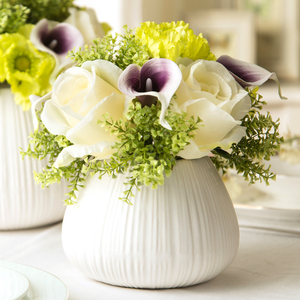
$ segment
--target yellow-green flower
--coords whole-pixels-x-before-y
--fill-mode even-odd
[[[0,35],[0,82],[4,82],[6,80],[6,76],[4,67],[5,59],[5,55],[8,49],[12,46],[15,35],[16,34],[10,34],[6,33]]]
[[[29,96],[34,94],[35,95],[42,96],[50,90],[51,86],[49,82],[49,79],[55,65],[55,61],[52,56],[44,52],[39,51],[34,47],[30,41],[20,34],[12,34],[6,38],[10,40],[10,44],[7,48],[2,56],[3,60],[2,68],[4,68],[5,78],[11,86],[11,90],[15,95],[16,102],[21,105],[23,109],[28,109],[30,106]],[[1,71],[1,64],[0,69]]]
[[[14,99],[16,104],[21,106],[24,111],[25,111],[29,110],[31,106],[31,102],[30,102],[28,97],[23,96],[21,93],[17,92],[15,92],[14,95]]]
[[[6,78],[4,70],[4,64],[3,59],[4,53],[3,48],[2,50],[0,45],[0,83],[5,81]],[[0,43],[1,45],[1,40]]]
[[[22,35],[27,39],[30,39],[30,34],[32,30],[35,26],[36,25],[30,24],[27,24],[20,26],[17,32],[18,33]]]
[[[190,26],[183,21],[178,21],[177,23],[173,22],[169,23],[165,22],[157,25],[155,22],[148,22],[142,23],[140,27],[136,28],[136,37],[142,40],[143,44],[147,45],[151,56],[155,58],[166,58],[176,62],[178,57],[187,57],[193,60],[201,59],[212,60],[217,60],[213,53],[211,53],[207,40],[200,33],[197,37],[189,27]]]
[[[40,52],[39,50],[40,58],[39,68],[36,74],[36,80],[39,85],[39,93],[35,95],[42,96],[46,94],[52,90],[52,86],[49,81],[50,77],[55,66],[55,60],[52,55],[49,54],[45,52]]]

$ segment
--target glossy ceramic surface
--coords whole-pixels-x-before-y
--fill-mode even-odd
[[[33,171],[40,172],[46,165],[45,161],[33,160],[26,157],[23,161],[20,152],[20,147],[27,151],[28,141],[28,136],[33,130],[31,111],[24,112],[20,107],[15,104],[14,100],[9,88],[4,88],[0,86],[0,155],[1,159],[0,176],[0,230],[22,229],[41,226],[57,222],[62,220],[65,209],[63,201],[65,192],[67,191],[66,184],[62,183],[61,185],[55,184],[46,189],[42,189],[34,180]]]
[[[116,180],[106,176],[100,180],[96,176],[89,178],[84,189],[80,191],[77,205],[68,207],[63,222],[62,239],[65,252],[70,261],[89,277],[107,283],[120,286],[143,288],[170,288],[194,285],[211,279],[223,271],[233,260],[237,252],[239,241],[239,230],[236,215],[231,201],[222,180],[208,157],[197,160],[180,160],[174,169],[171,176],[165,180],[165,184],[154,191],[151,187],[143,186],[140,192],[136,192],[133,207],[118,199],[125,188],[123,184],[125,176],[118,176]]]
[[[69,295],[68,289],[64,283],[59,279],[53,275],[44,271],[38,269],[23,265],[4,261],[0,261],[0,267],[4,267],[11,270],[23,275],[29,280],[31,285],[30,290],[31,293],[30,298],[25,298],[21,300],[32,300],[30,299],[39,300],[67,300]]]

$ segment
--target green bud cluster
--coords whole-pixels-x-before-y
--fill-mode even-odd
[[[112,134],[117,136],[118,140],[113,147],[115,151],[110,160],[97,160],[91,155],[74,160],[70,165],[57,168],[53,166],[58,155],[64,148],[73,145],[65,136],[57,136],[50,133],[41,121],[40,116],[42,109],[37,114],[40,128],[30,135],[30,143],[27,151],[21,150],[22,155],[40,159],[48,158],[48,164],[42,173],[35,173],[36,181],[45,187],[55,182],[60,182],[64,177],[69,183],[70,191],[67,195],[66,204],[72,204],[76,202],[78,189],[83,187],[88,173],[92,176],[96,174],[100,179],[106,174],[114,179],[119,174],[127,174],[124,193],[120,199],[130,204],[135,192],[143,185],[150,186],[154,189],[164,184],[165,176],[170,176],[180,153],[189,143],[198,127],[201,123],[201,119],[188,118],[185,113],[178,113],[173,110],[171,104],[166,113],[165,118],[173,130],[169,130],[159,125],[159,118],[161,111],[160,101],[150,106],[143,106],[135,99],[131,104],[124,119],[114,120],[107,114],[103,116],[103,120],[99,120],[99,126],[105,127]],[[276,175],[271,172],[269,168],[260,163],[262,159],[267,160],[278,151],[283,139],[279,134],[279,120],[273,121],[269,113],[265,115],[261,114],[260,110],[265,103],[255,87],[254,91],[248,90],[252,103],[252,108],[242,120],[242,126],[246,127],[246,136],[242,138],[240,142],[232,145],[229,152],[217,147],[211,152],[215,155],[211,158],[216,167],[226,173],[229,168],[236,169],[237,173],[241,173],[249,182],[253,183],[258,180],[268,183],[269,179],[276,180]]]
[[[107,173],[113,177],[118,173],[130,172],[125,184],[130,187],[124,191],[124,196],[120,199],[130,204],[130,198],[134,195],[132,191],[134,187],[138,189],[142,185],[150,186],[154,189],[164,184],[164,175],[170,176],[173,168],[176,164],[176,160],[178,153],[188,145],[190,140],[194,137],[194,133],[201,121],[200,119],[187,118],[186,114],[177,113],[168,108],[165,118],[173,130],[169,130],[159,125],[160,107],[160,102],[150,107],[141,105],[138,101],[134,101],[129,108],[126,116],[127,120],[119,120],[115,121],[110,119],[109,115],[105,115],[105,120],[100,122],[100,126],[103,126],[113,134],[117,135],[119,140],[113,147],[116,151],[109,162],[101,162],[91,163],[88,168],[94,173],[99,172],[100,178]]]
[[[75,7],[73,4],[74,0],[0,0],[0,34],[5,33],[16,33],[20,26],[27,24],[36,24],[40,20],[44,18],[60,22],[64,21],[69,15],[69,7]]]
[[[276,175],[270,171],[270,166],[266,168],[261,162],[261,160],[270,160],[270,157],[277,153],[283,140],[279,133],[279,119],[273,121],[269,111],[266,116],[260,113],[261,107],[267,103],[262,100],[262,96],[258,94],[258,88],[257,86],[254,90],[247,89],[252,102],[252,107],[246,116],[242,120],[242,126],[246,127],[246,136],[241,139],[240,142],[231,146],[230,152],[227,152],[219,148],[214,149],[213,152],[216,155],[212,159],[217,168],[222,170],[224,174],[229,168],[236,169],[237,173],[243,174],[244,178],[251,184],[258,180],[263,181],[268,185],[269,183],[269,179],[276,180]]]
[[[73,145],[65,136],[57,136],[50,133],[41,121],[40,116],[42,110],[37,113],[40,128],[29,136],[30,142],[27,151],[20,150],[23,157],[27,156],[38,159],[48,158],[48,164],[42,173],[35,173],[35,178],[38,183],[41,183],[42,187],[46,187],[55,182],[60,182],[64,177],[69,183],[70,192],[67,195],[66,204],[72,204],[76,202],[77,195],[77,191],[84,186],[87,174],[93,175],[97,173],[100,180],[105,173],[114,178],[119,174],[128,173],[127,182],[124,183],[130,187],[124,191],[124,196],[119,199],[131,204],[130,198],[134,196],[133,189],[143,185],[152,186],[152,188],[156,188],[164,183],[164,174],[169,177],[172,170],[176,163],[177,155],[189,142],[194,136],[194,132],[201,121],[200,119],[187,118],[185,113],[181,114],[168,109],[165,118],[172,128],[172,130],[168,130],[159,124],[159,118],[161,110],[161,105],[159,102],[155,105],[142,107],[138,101],[133,101],[129,108],[126,116],[126,120],[112,120],[108,114],[105,115],[103,120],[99,122],[99,126],[103,126],[113,134],[118,136],[118,140],[113,147],[115,151],[110,160],[94,160],[94,157],[89,155],[82,159],[77,159],[67,166],[56,168],[52,165],[63,148]]]
[[[26,23],[28,16],[30,12],[30,9],[22,5],[13,5],[7,1],[0,0],[0,34],[5,33],[12,33],[17,32],[20,26],[24,25]]]
[[[96,60],[101,59],[109,61],[113,63],[123,70],[131,64],[136,64],[142,66],[149,58],[148,49],[140,40],[136,39],[134,33],[125,26],[125,34],[117,34],[113,36],[111,33],[107,34],[103,39],[97,39],[92,42],[95,44],[89,47],[87,46],[82,50],[81,48],[78,52],[72,51],[69,52],[69,57],[75,61],[77,66],[81,66],[84,62]]]

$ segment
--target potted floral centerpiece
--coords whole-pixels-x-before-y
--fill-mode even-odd
[[[271,78],[277,81],[276,75],[256,66],[224,56],[216,59],[202,35],[196,36],[186,23],[182,22],[157,24],[150,22],[143,23],[133,31],[127,29],[123,35],[108,35],[84,50],[71,52],[70,56],[77,64],[59,76],[53,86],[52,92],[41,98],[32,97],[35,120],[35,131],[31,136],[31,145],[23,155],[42,158],[50,154],[50,163],[46,170],[36,175],[36,180],[46,186],[63,178],[69,180],[71,189],[66,200],[68,207],[64,218],[63,229],[63,245],[68,258],[91,278],[114,285],[149,288],[165,288],[191,285],[211,279],[222,271],[232,262],[238,249],[239,231],[234,209],[217,169],[225,171],[233,167],[250,181],[274,179],[275,175],[259,163],[258,159],[267,159],[277,150],[281,140],[278,133],[278,121],[273,121],[270,115],[262,115],[259,111],[263,103],[257,88],[251,89],[246,86],[259,85]]]
[[[104,35],[102,25],[98,23],[94,12],[90,10],[85,10],[74,7],[73,0],[45,0],[41,1],[25,0],[1,0],[0,5],[0,89],[1,117],[0,152],[3,158],[1,166],[0,189],[0,230],[25,228],[43,225],[61,220],[63,216],[64,210],[60,200],[67,187],[63,184],[53,187],[46,191],[35,185],[32,175],[33,171],[41,172],[46,165],[45,162],[33,162],[27,159],[24,165],[19,154],[19,147],[28,147],[28,134],[33,131],[32,118],[29,110],[31,106],[29,96],[33,94],[41,97],[51,91],[53,83],[60,72],[73,64],[66,56],[69,50],[81,47],[93,38]]]

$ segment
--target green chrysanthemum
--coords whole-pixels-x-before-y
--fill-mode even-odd
[[[2,67],[4,70],[6,80],[11,86],[12,91],[15,95],[16,103],[22,105],[23,110],[29,109],[30,105],[29,96],[33,94],[41,96],[48,92],[52,88],[48,80],[55,65],[55,61],[53,57],[46,53],[38,51],[32,44],[30,41],[20,34],[13,34],[6,38],[10,40],[10,45],[6,50],[3,56],[3,63]]]
[[[187,57],[194,60],[200,59],[213,60],[217,60],[213,53],[211,53],[207,40],[201,34],[197,36],[193,33],[192,29],[189,28],[189,24],[187,24],[183,21],[178,21],[177,23],[173,22],[169,23],[165,22],[157,25],[155,22],[148,22],[142,23],[140,27],[136,28],[136,37],[142,40],[143,44],[147,45],[151,56],[155,58],[166,58],[176,62],[178,57]]]
[[[6,75],[4,67],[5,57],[5,55],[8,49],[12,46],[14,38],[14,34],[1,34],[0,37],[0,82],[4,82],[6,79]]]

